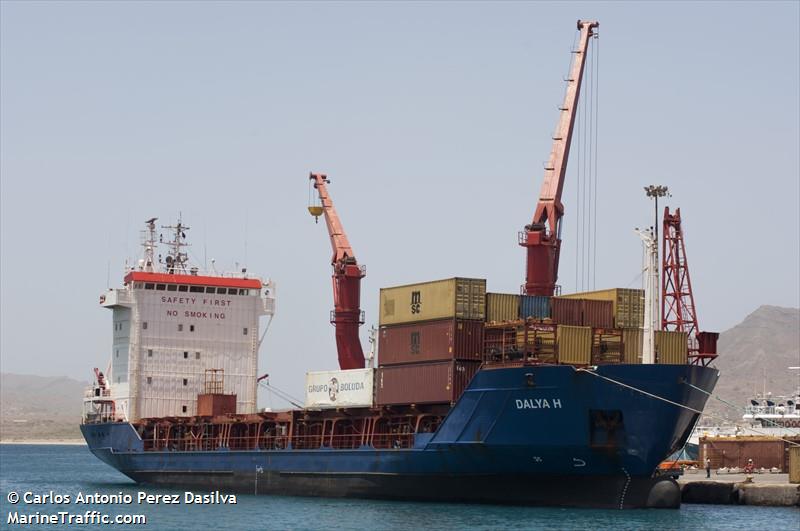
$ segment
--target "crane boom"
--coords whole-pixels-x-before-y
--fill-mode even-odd
[[[560,250],[560,220],[564,212],[564,208],[561,199],[582,80],[589,40],[599,26],[598,21],[583,21],[579,20],[577,24],[580,34],[578,49],[573,51],[575,56],[567,83],[567,88],[557,128],[553,140],[553,144],[546,168],[539,199],[532,221],[520,235],[519,244],[527,249],[526,278],[524,293],[531,295],[553,295],[558,274],[558,266]]]
[[[331,322],[335,327],[337,349],[340,368],[344,370],[360,368],[364,368],[365,364],[364,356],[358,332],[359,327],[364,321],[360,307],[360,283],[366,272],[364,266],[359,266],[327,189],[328,180],[326,175],[311,173],[309,177],[318,193],[321,207],[308,207],[313,216],[324,215],[333,252],[331,262],[333,269],[332,278],[334,301],[334,309],[331,315]]]

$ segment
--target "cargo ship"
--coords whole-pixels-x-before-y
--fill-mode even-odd
[[[536,215],[519,237],[527,255],[526,278],[520,294],[487,293],[485,280],[461,277],[381,289],[376,368],[367,365],[357,332],[365,320],[360,307],[360,282],[367,270],[358,263],[328,193],[325,175],[310,175],[320,203],[308,206],[312,216],[324,216],[332,246],[334,309],[331,315],[341,370],[307,373],[305,403],[284,411],[258,410],[256,393],[268,379],[258,375],[258,351],[265,330],[260,321],[275,314],[275,285],[243,271],[227,275],[190,266],[184,250],[187,226],[168,226],[173,238],[156,237],[156,219],[147,220],[141,261],[126,270],[123,286],[103,293],[99,303],[113,313],[111,366],[86,392],[81,430],[93,454],[138,483],[263,494],[619,508],[680,506],[680,490],[673,479],[658,474],[658,463],[685,444],[719,375],[708,363],[715,357],[713,334],[656,325],[652,291],[616,289],[559,297],[556,283],[560,243],[561,191],[587,46],[598,24],[578,21],[580,37]],[[168,245],[164,262],[156,258],[158,245]],[[688,277],[679,259],[675,278]]]

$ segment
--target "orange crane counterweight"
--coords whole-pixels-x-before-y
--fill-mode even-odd
[[[359,266],[357,262],[327,189],[328,180],[326,175],[310,173],[310,179],[318,193],[321,206],[310,206],[309,211],[315,218],[324,214],[333,252],[331,263],[333,270],[332,277],[334,301],[334,309],[331,314],[331,322],[335,327],[335,334],[340,368],[344,370],[362,368],[366,366],[358,332],[360,325],[364,323],[363,313],[360,308],[360,281],[366,274],[365,266]]]
[[[575,56],[570,73],[564,102],[560,109],[561,113],[557,129],[553,138],[553,144],[547,165],[539,199],[532,222],[520,233],[519,244],[527,249],[526,280],[523,288],[524,294],[553,296],[557,279],[560,249],[560,221],[564,211],[561,199],[575,120],[589,39],[595,35],[594,31],[600,24],[595,21],[578,21],[577,24],[580,34],[578,49],[573,52]]]

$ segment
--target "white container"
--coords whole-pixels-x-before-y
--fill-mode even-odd
[[[347,407],[372,407],[373,401],[374,369],[365,368],[349,370],[308,372],[306,376],[306,390],[305,407],[311,409],[317,409]]]

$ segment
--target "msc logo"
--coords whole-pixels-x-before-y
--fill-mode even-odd
[[[421,295],[420,291],[412,291],[411,296],[411,314],[417,314],[421,312]]]

